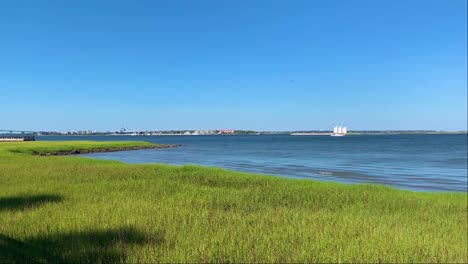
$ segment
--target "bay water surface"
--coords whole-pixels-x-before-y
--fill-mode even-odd
[[[258,173],[287,177],[325,181],[332,181],[351,184],[360,183],[374,183],[392,186],[402,189],[421,191],[450,191],[467,192],[467,134],[456,134],[434,135],[423,134],[419,135],[360,135],[340,137],[320,136],[260,135],[220,135],[198,136],[39,136],[36,140],[84,140],[107,141],[146,141],[154,143],[181,144],[180,147],[165,149],[154,149],[88,154],[80,155],[94,158],[115,160],[131,163],[163,163],[176,165],[195,164],[219,167],[238,171]]]

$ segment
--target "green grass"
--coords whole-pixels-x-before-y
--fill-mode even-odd
[[[32,156],[33,152],[50,152],[73,149],[112,148],[145,143],[47,142],[0,143],[0,262],[145,262],[392,262],[467,262],[467,193],[425,193],[405,191],[374,185],[347,185],[306,180],[295,180],[234,172],[221,169],[196,166],[174,166],[153,164],[135,165],[70,156]]]

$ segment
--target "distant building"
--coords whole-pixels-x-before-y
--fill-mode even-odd
[[[235,130],[229,129],[222,129],[224,130],[219,130],[219,134],[232,134],[236,131]]]

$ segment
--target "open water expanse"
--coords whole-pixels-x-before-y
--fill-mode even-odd
[[[82,156],[123,161],[129,163],[164,163],[177,165],[192,164],[221,167],[232,170],[267,174],[287,177],[347,183],[377,183],[404,189],[423,191],[452,191],[467,192],[467,134],[455,135],[361,135],[340,137],[320,136],[260,135],[250,135],[176,136],[39,136],[36,140],[62,140],[133,141],[138,140],[156,143],[182,144],[181,148],[157,149],[87,154]]]

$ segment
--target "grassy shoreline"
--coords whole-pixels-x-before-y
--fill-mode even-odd
[[[0,144],[0,261],[33,261],[41,263],[62,261],[71,262],[318,262],[467,262],[467,193],[423,193],[399,190],[377,185],[346,185],[335,183],[288,179],[228,171],[222,169],[197,166],[174,166],[159,164],[147,164],[137,165],[79,157],[50,156],[33,156],[34,152],[43,154],[108,149],[147,147],[153,144],[142,142],[23,142]]]
[[[60,142],[48,142],[46,146],[40,142],[30,142],[28,147],[24,147],[24,145],[16,145],[21,147],[19,148],[13,148],[8,151],[15,153],[23,153],[41,156],[56,156],[84,154],[88,153],[109,152],[149,149],[170,148],[181,146],[174,144],[153,144],[146,142],[103,142],[81,141],[77,144],[64,143],[59,141]],[[26,144],[23,142],[19,142],[19,144]]]

